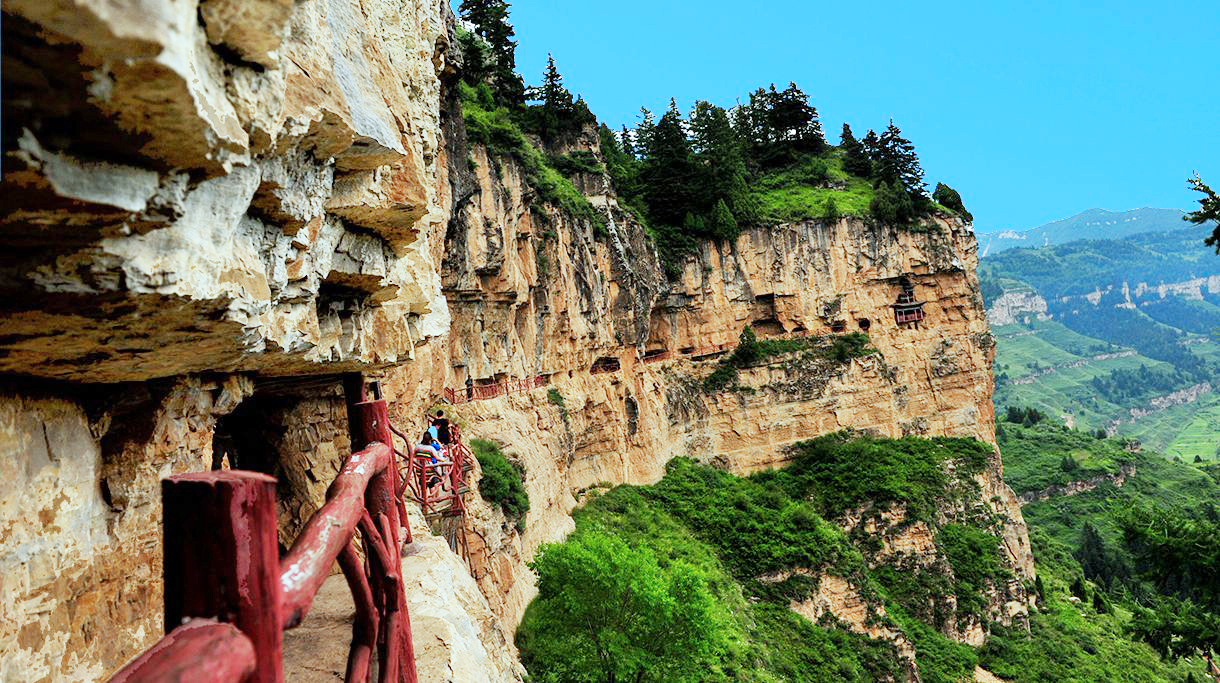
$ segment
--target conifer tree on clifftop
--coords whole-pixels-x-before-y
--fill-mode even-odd
[[[872,174],[872,164],[863,144],[855,138],[849,124],[844,122],[840,141],[840,145],[844,152],[844,168],[849,174],[868,179]]]
[[[943,183],[938,183],[933,195],[933,199],[938,203],[945,207],[950,209],[957,213],[968,223],[973,222],[973,216],[964,206],[963,201],[959,193],[951,187]]]
[[[481,66],[487,69],[491,87],[500,102],[511,106],[523,104],[524,99],[524,85],[520,76],[516,74],[515,51],[517,44],[513,27],[509,22],[510,6],[506,0],[463,0],[459,9],[463,18],[475,25],[475,33],[487,42],[491,52],[488,64]]]
[[[886,130],[878,139],[873,159],[874,175],[875,181],[888,183],[896,189],[900,188],[904,190],[914,199],[926,198],[926,186],[924,182],[924,174],[913,144],[901,135],[901,130],[891,121]]]

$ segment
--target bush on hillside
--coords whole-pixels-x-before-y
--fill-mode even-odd
[[[510,461],[505,457],[496,443],[481,439],[472,439],[470,446],[482,468],[482,476],[479,482],[480,495],[488,502],[499,506],[509,521],[513,523],[518,531],[525,531],[525,516],[530,507],[528,495],[524,487],[524,472],[520,465]]]

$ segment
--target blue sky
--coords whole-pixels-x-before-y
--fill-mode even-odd
[[[662,111],[673,96],[685,112],[696,98],[727,106],[757,86],[795,81],[810,94],[833,143],[844,120],[860,135],[893,119],[917,146],[931,185],[941,180],[959,189],[980,231],[1030,228],[1094,207],[1116,210],[1146,206],[1192,208],[1194,197],[1184,182],[1195,169],[1220,184],[1220,91],[1214,86],[1220,70],[1220,2],[1022,1],[821,3],[784,0],[761,3],[719,0],[632,0],[602,1],[514,0],[511,8],[519,39],[518,64],[528,83],[539,81],[548,52],[553,53],[569,89],[584,96],[595,114],[612,126],[635,123],[640,106]]]

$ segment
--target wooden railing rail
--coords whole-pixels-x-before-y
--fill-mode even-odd
[[[251,683],[283,682],[282,631],[299,626],[336,560],[348,582],[356,608],[345,679],[349,683],[368,683],[375,648],[379,683],[418,683],[401,570],[402,544],[411,538],[403,501],[407,486],[397,468],[386,401],[365,399],[362,382],[347,383],[349,424],[353,443],[365,446],[350,456],[328,490],[326,503],[308,522],[284,558],[278,558],[275,479],[259,473],[219,471],[179,475],[162,481],[166,636],[111,679],[123,683],[162,681],[241,681]],[[359,529],[363,559],[354,537]]]
[[[255,671],[256,657],[253,645],[245,635],[232,625],[206,620],[192,620],[178,627],[146,652],[121,670],[111,679],[112,683],[162,683],[166,681],[182,681],[195,680],[213,683],[240,683],[247,680]]]
[[[503,380],[492,384],[476,385],[466,388],[444,388],[444,395],[447,402],[454,405],[465,403],[475,400],[486,400],[509,394],[527,391],[546,385],[546,380],[541,376],[536,376],[531,378]]]

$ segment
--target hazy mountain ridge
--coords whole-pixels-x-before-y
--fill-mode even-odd
[[[1188,226],[1184,218],[1187,212],[1177,209],[1164,209],[1147,207],[1123,211],[1110,211],[1098,208],[1089,209],[1073,216],[1024,231],[1004,230],[977,234],[981,251],[984,257],[1015,248],[1052,246],[1078,240],[1102,239],[1111,240],[1142,233],[1179,231]]]

